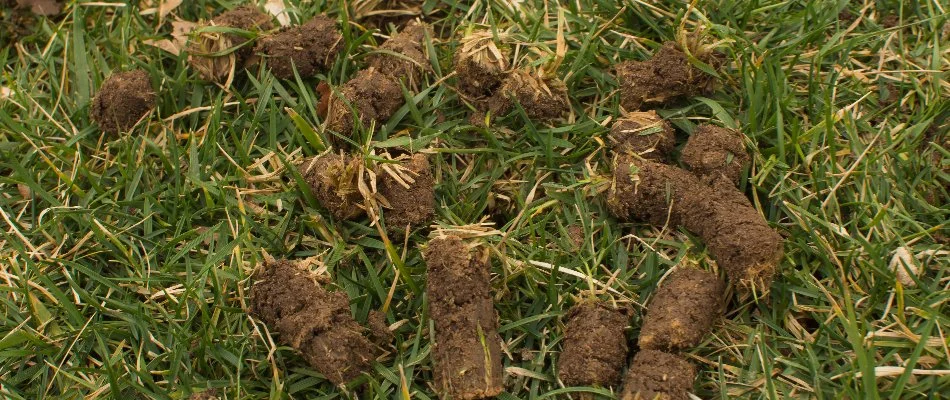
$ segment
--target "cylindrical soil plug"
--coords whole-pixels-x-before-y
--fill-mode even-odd
[[[639,338],[639,348],[666,351],[684,350],[698,345],[709,331],[720,314],[725,284],[713,273],[696,269],[684,268],[675,270],[657,290],[649,304]]]
[[[568,312],[562,351],[558,360],[558,376],[565,385],[574,386],[612,386],[618,383],[627,357],[628,348],[624,329],[628,325],[630,317],[629,309],[619,309],[602,302],[586,302],[574,306]]]

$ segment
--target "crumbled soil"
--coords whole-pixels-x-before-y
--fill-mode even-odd
[[[660,350],[670,352],[684,350],[697,346],[710,331],[714,323],[721,315],[725,285],[716,275],[710,272],[691,268],[682,268],[671,272],[654,294],[649,304],[639,337],[639,345],[641,349]]]
[[[432,175],[428,158],[425,154],[415,154],[409,159],[400,163],[401,167],[396,172],[408,187],[404,186],[391,174],[385,171],[377,170],[378,182],[378,192],[383,197],[385,205],[383,213],[387,228],[393,232],[404,232],[406,227],[415,227],[429,222],[434,214],[435,207],[434,186],[434,179]]]
[[[218,389],[211,388],[213,389],[208,389],[204,391],[192,394],[189,398],[189,400],[215,400],[219,399]]]
[[[325,96],[327,104],[327,128],[348,137],[353,135],[355,120],[352,113],[351,107],[358,113],[359,121],[364,128],[368,129],[375,124],[385,123],[405,102],[401,87],[397,81],[373,68],[368,68],[358,72],[355,77],[343,85],[338,95]]]
[[[515,103],[520,104],[529,118],[533,120],[548,121],[559,118],[571,109],[565,84],[557,78],[543,78],[525,70],[516,70],[509,74],[503,82],[501,86],[488,101],[488,106],[491,114],[498,117],[505,116],[515,109]]]
[[[323,15],[317,15],[305,24],[298,26],[286,28],[275,34],[260,39],[255,51],[263,57],[274,76],[283,79],[294,79],[294,66],[301,77],[311,77],[327,70],[333,65],[342,47],[342,35],[338,30],[336,21]]]
[[[189,62],[201,75],[203,79],[218,82],[225,80],[234,68],[244,68],[253,54],[252,39],[235,34],[204,33],[190,39],[188,44]],[[254,6],[244,6],[219,14],[210,21],[210,26],[234,28],[257,33],[270,30],[274,28],[271,16]],[[232,48],[238,48],[232,53],[221,55],[214,55]]]
[[[369,329],[369,337],[377,346],[385,346],[391,344],[394,338],[393,334],[386,323],[385,316],[384,314],[375,310],[369,312],[367,319],[366,325]]]
[[[318,202],[326,208],[337,219],[346,220],[358,218],[365,213],[363,206],[363,197],[359,190],[359,168],[362,161],[359,157],[329,153],[321,156],[307,159],[298,166],[299,172],[307,183],[311,192]]]
[[[679,50],[674,42],[666,42],[648,61],[627,61],[616,65],[616,74],[621,88],[621,104],[624,109],[631,111],[639,110],[644,106],[654,106],[667,103],[680,98],[692,96],[710,91],[716,83],[715,78],[692,66],[685,53]],[[722,61],[711,55],[702,57],[702,61],[716,68]]]
[[[692,389],[696,373],[695,367],[685,359],[679,356],[653,350],[642,350],[634,358],[624,378],[623,389],[619,398],[623,400],[688,400],[688,394]]]
[[[361,24],[370,29],[374,28],[383,29],[392,23],[397,29],[401,29],[408,24],[420,16],[424,17],[422,7],[425,0],[384,0],[379,2],[371,9],[366,9],[354,10],[354,17],[359,20]],[[373,4],[370,2],[364,2],[367,4]]]
[[[499,395],[503,390],[503,374],[502,355],[500,347],[501,339],[497,332],[498,322],[490,290],[490,268],[486,253],[470,251],[459,237],[447,236],[433,239],[429,242],[423,254],[427,267],[427,285],[426,290],[430,318],[434,321],[435,331],[432,355],[435,386],[441,398],[462,399],[481,399]]]
[[[729,183],[710,186],[704,183],[696,176],[681,168],[647,160],[638,160],[628,157],[621,157],[616,164],[612,185],[607,200],[610,211],[617,217],[623,220],[635,219],[644,220],[656,225],[665,225],[668,217],[670,225],[681,226],[697,235],[704,241],[711,256],[727,273],[731,281],[741,288],[764,292],[770,287],[776,267],[783,256],[783,239],[756,210],[745,196]]]
[[[156,97],[148,73],[142,69],[114,74],[104,81],[91,105],[90,114],[91,119],[97,123],[103,132],[113,134],[130,130],[140,119],[146,115],[155,107]]]
[[[879,20],[882,27],[889,29],[896,27],[900,24],[900,19],[898,15],[894,13],[889,13]]]
[[[615,154],[634,155],[656,161],[666,161],[674,150],[676,143],[675,133],[670,123],[658,116],[654,110],[644,112],[632,112],[613,123],[608,139],[612,150]]]
[[[739,131],[708,124],[703,124],[698,127],[689,138],[681,153],[681,161],[688,166],[692,172],[708,180],[725,179],[735,184],[741,180],[744,171],[752,160],[747,152],[743,141],[744,135]]]
[[[625,329],[629,324],[631,309],[619,309],[602,302],[585,302],[572,307],[567,313],[563,349],[558,360],[558,376],[566,386],[613,386],[620,383],[621,374],[627,359],[628,350]]]
[[[497,58],[497,55],[490,51],[475,51],[475,49],[467,49],[464,45],[459,47],[454,57],[454,65],[457,81],[456,87],[461,94],[473,101],[478,102],[491,97],[500,87],[507,74],[505,67],[505,62]]]
[[[296,349],[309,363],[316,370],[338,385],[348,382],[369,370],[375,357],[376,348],[364,335],[364,328],[358,324],[351,314],[347,295],[343,292],[329,292],[314,281],[306,272],[299,269],[289,261],[282,260],[266,264],[251,288],[249,304],[251,312],[269,326],[279,332],[280,341]]]
[[[399,33],[394,35],[380,46],[380,52],[369,57],[369,66],[398,80],[402,81],[409,87],[416,87],[422,82],[422,74],[431,69],[423,43],[427,33],[431,28],[426,24],[415,21],[410,23]]]
[[[0,48],[6,47],[18,42],[23,38],[32,34],[37,23],[37,17],[33,14],[25,10],[17,8],[12,8],[8,9],[0,8]]]

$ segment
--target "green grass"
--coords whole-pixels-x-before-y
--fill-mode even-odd
[[[692,10],[677,1],[581,0],[558,3],[526,0],[516,12],[502,2],[427,0],[436,28],[429,83],[374,135],[383,146],[412,139],[412,149],[435,152],[439,225],[493,223],[498,232],[483,239],[493,249],[493,287],[504,341],[507,393],[499,398],[575,398],[584,391],[611,396],[605,388],[565,388],[557,382],[555,368],[563,332],[560,316],[579,298],[592,296],[643,305],[661,276],[674,264],[716,268],[698,239],[686,231],[618,222],[607,214],[602,193],[610,162],[602,143],[608,120],[619,115],[619,96],[610,65],[623,60],[644,59],[663,41],[672,40],[680,24],[707,26],[729,61],[717,93],[658,110],[685,136],[706,120],[742,128],[755,160],[742,189],[785,239],[786,254],[768,300],[734,299],[724,320],[689,357],[701,369],[693,392],[701,398],[947,398],[950,388],[950,258],[947,254],[950,168],[947,4],[933,1],[699,1]],[[205,19],[239,1],[186,0],[162,23],[133,6],[120,7],[73,1],[58,20],[39,19],[30,34],[0,49],[0,85],[14,92],[0,104],[0,397],[14,399],[182,399],[211,387],[226,399],[265,398],[433,398],[429,355],[432,325],[425,311],[425,269],[419,250],[429,231],[417,230],[406,243],[386,240],[367,221],[337,222],[301,191],[283,165],[319,151],[316,83],[325,78],[336,86],[351,77],[382,38],[351,24],[345,28],[346,55],[321,79],[279,81],[265,71],[243,72],[230,91],[200,82],[185,60],[142,43],[170,35],[170,18]],[[387,322],[396,326],[394,348],[374,367],[376,371],[344,390],[332,387],[288,347],[276,347],[266,326],[246,315],[246,294],[264,255],[314,259],[350,297],[357,320],[386,305]],[[468,124],[469,110],[452,90],[451,55],[458,42],[451,32],[472,23],[485,23],[517,35],[520,65],[547,65],[556,59],[558,28],[563,28],[566,50],[557,73],[566,78],[574,111],[565,122],[546,127],[514,114],[482,129]],[[105,136],[88,120],[89,105],[100,84],[110,73],[133,68],[147,69],[159,94],[157,111],[129,135]],[[897,285],[887,263],[900,246],[925,258],[915,287]],[[345,20],[337,2],[313,1],[295,6],[300,20],[324,11]],[[628,335],[637,337],[643,309],[639,305]],[[577,226],[584,232],[579,247],[569,238]],[[888,14],[897,15],[897,26],[882,25]],[[838,18],[841,11],[850,11],[854,25]]]

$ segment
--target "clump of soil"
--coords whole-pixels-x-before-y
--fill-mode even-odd
[[[648,61],[628,61],[618,64],[615,68],[621,91],[621,105],[628,111],[638,110],[645,106],[654,106],[667,103],[679,98],[692,96],[710,91],[717,82],[714,77],[691,65],[685,53],[680,50],[674,42],[666,42]],[[717,67],[721,62],[711,54],[701,55],[693,54],[705,63]]]
[[[681,154],[681,161],[689,167],[691,171],[708,181],[721,179],[725,179],[735,184],[739,182],[742,176],[744,169],[748,167],[751,159],[746,150],[743,140],[743,134],[739,131],[708,124],[704,124],[699,126],[689,138]]]
[[[382,123],[389,119],[405,102],[401,87],[398,82],[389,76],[373,68],[368,68],[358,72],[355,77],[343,85],[338,96],[334,95],[324,96],[327,106],[327,128],[345,136],[351,136],[354,131],[355,120],[351,108],[357,112],[359,123],[367,129],[375,123]]]
[[[688,393],[692,388],[696,372],[695,367],[686,360],[679,356],[653,350],[642,350],[634,358],[624,378],[623,389],[620,396],[620,400],[688,400]]]
[[[425,0],[357,0],[348,3],[352,6],[351,16],[369,28],[383,28],[391,23],[398,28],[401,28],[423,14],[422,6]]]
[[[204,80],[219,82],[224,81],[235,68],[244,68],[253,54],[251,43],[253,39],[232,33],[208,32],[200,32],[190,39],[188,44],[189,62],[200,74]],[[253,6],[244,6],[223,13],[213,18],[207,26],[234,28],[255,33],[271,30],[274,26],[270,15]],[[234,48],[238,49],[226,54],[222,53]]]
[[[639,344],[641,349],[668,351],[678,351],[697,346],[711,329],[713,324],[721,314],[725,285],[716,275],[711,272],[688,268],[681,268],[671,273],[657,290],[649,304],[640,333]]]
[[[155,107],[156,95],[152,87],[149,75],[146,71],[140,69],[126,72],[116,73],[109,77],[101,86],[91,105],[90,114],[91,119],[97,123],[102,131],[113,134],[129,130]]]
[[[399,33],[393,36],[380,46],[381,53],[371,55],[369,59],[369,66],[398,80],[403,80],[410,87],[415,87],[421,82],[422,74],[430,70],[430,66],[426,54],[423,42],[430,27],[426,24],[415,21],[409,24]]]
[[[641,219],[656,225],[665,225],[668,217],[670,225],[683,227],[703,239],[713,259],[725,269],[731,281],[743,288],[765,292],[769,289],[777,266],[783,255],[783,238],[768,226],[767,222],[741,193],[730,185],[709,186],[691,173],[680,168],[647,160],[639,160],[629,157],[621,157],[615,166],[612,185],[607,200],[610,211],[620,219]]]
[[[461,44],[454,56],[454,66],[457,79],[457,90],[463,95],[476,102],[485,100],[493,95],[501,85],[507,73],[508,65],[506,52],[495,44],[492,32],[478,32],[467,35],[461,39]]]
[[[492,115],[499,116],[508,115],[515,107],[515,103],[520,104],[529,118],[534,120],[547,121],[559,118],[570,110],[570,105],[566,86],[562,81],[556,78],[541,77],[526,70],[515,70],[506,77],[501,86],[488,101],[489,110]]]
[[[385,321],[385,315],[377,310],[371,310],[367,318],[366,324],[369,329],[369,336],[371,340],[379,346],[383,346],[391,343],[394,338],[393,334],[389,329]]]
[[[446,236],[430,240],[423,254],[427,267],[427,282],[426,291],[429,307],[429,314],[435,325],[434,342],[432,348],[433,371],[436,388],[441,398],[462,399],[481,399],[499,395],[503,390],[503,372],[500,343],[501,339],[497,331],[498,323],[490,291],[490,266],[485,252],[472,253],[458,236]]]
[[[250,312],[278,331],[282,342],[294,348],[308,361],[311,366],[335,384],[340,385],[352,380],[370,369],[371,364],[375,357],[376,348],[363,334],[364,330],[351,315],[348,296],[342,292],[329,292],[315,282],[312,278],[288,261],[282,260],[267,264],[250,290]]]
[[[619,309],[602,302],[589,302],[576,305],[568,311],[563,346],[558,362],[558,376],[567,386],[612,386],[619,383],[628,352],[627,341],[624,331],[629,322],[630,316],[630,309]]]
[[[426,154],[416,154],[396,165],[381,163],[377,165],[383,170],[377,170],[378,182],[378,192],[383,197],[385,222],[388,229],[395,232],[404,232],[407,226],[412,227],[427,223],[431,220],[435,210],[434,181],[430,168],[430,163]]]
[[[362,161],[359,157],[329,153],[321,156],[308,159],[299,165],[299,172],[307,183],[312,194],[335,218],[343,220],[354,219],[364,214],[363,197],[359,190],[360,169]]]
[[[29,9],[34,14],[42,16],[55,16],[61,14],[63,7],[63,2],[52,0],[10,0],[5,2],[5,6],[14,6],[14,2],[17,7],[24,9]]]
[[[653,110],[645,112],[632,112],[613,123],[608,137],[612,151],[617,154],[634,155],[651,160],[660,161],[667,160],[675,147],[675,133],[671,125],[656,114]]]
[[[267,60],[267,64],[274,76],[283,79],[294,79],[294,66],[301,77],[311,77],[330,68],[333,64],[342,48],[342,36],[337,27],[336,21],[323,15],[318,15],[303,25],[282,29],[279,33],[260,39],[255,51],[260,54]]]

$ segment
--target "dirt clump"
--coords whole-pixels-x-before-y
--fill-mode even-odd
[[[676,142],[675,133],[670,123],[658,116],[654,110],[644,112],[632,112],[613,123],[608,138],[612,150],[615,154],[634,155],[647,159],[658,161],[663,161],[667,160],[675,148]]]
[[[91,119],[97,123],[102,131],[113,134],[130,130],[136,123],[155,108],[156,95],[153,89],[149,75],[146,71],[139,69],[126,72],[115,73],[103,82],[91,105],[90,114]]]
[[[641,349],[668,351],[678,351],[697,346],[709,332],[721,313],[725,287],[724,283],[713,273],[691,268],[681,268],[672,272],[654,294],[649,304],[639,337],[639,345]]]
[[[42,16],[55,16],[61,14],[63,9],[63,2],[52,0],[8,0],[10,1],[5,1],[3,5],[11,7],[16,6],[22,9],[27,9],[34,14]]]
[[[366,322],[366,326],[369,328],[369,336],[372,341],[379,346],[386,346],[393,342],[394,336],[386,323],[385,316],[382,312],[373,310],[369,312]]]
[[[412,23],[415,18],[424,17],[422,7],[425,2],[424,0],[367,0],[358,1],[347,2],[352,6],[351,14],[353,18],[368,28],[377,28],[382,29],[391,23],[395,26],[400,29],[406,25]]]
[[[318,202],[326,208],[336,219],[347,220],[357,218],[365,213],[363,206],[363,197],[359,190],[360,171],[362,159],[354,156],[341,154],[328,153],[323,155],[304,160],[298,167],[300,174],[307,183],[311,192]]]
[[[342,48],[342,35],[338,30],[336,21],[324,15],[318,15],[302,25],[283,29],[276,34],[259,39],[255,52],[264,57],[273,75],[281,79],[293,79],[295,67],[301,77],[311,77],[329,69],[333,64]]]
[[[708,181],[720,179],[725,179],[736,185],[740,180],[744,171],[752,161],[747,152],[743,140],[744,136],[740,131],[707,124],[703,124],[698,127],[689,138],[681,154],[681,161],[688,166],[691,171]]]
[[[487,252],[481,251],[471,252],[464,242],[456,235],[431,239],[423,253],[427,268],[427,281],[426,290],[430,317],[436,325],[432,348],[433,371],[436,389],[441,398],[462,399],[481,399],[496,396],[503,391],[503,369],[500,337],[497,332],[498,322],[490,290],[490,266]]]
[[[653,350],[642,350],[634,358],[624,378],[622,391],[619,397],[622,400],[688,400],[688,392],[692,389],[696,373],[695,367],[685,359],[679,356]]]
[[[374,124],[384,123],[404,104],[405,100],[401,87],[398,82],[389,76],[373,68],[368,68],[358,72],[355,77],[344,84],[340,90],[339,95],[332,94],[324,97],[327,103],[326,112],[326,120],[327,128],[349,138],[354,131],[356,121],[353,116],[353,109],[357,112],[359,123],[368,130]]]
[[[454,56],[454,65],[457,81],[457,89],[462,95],[475,102],[483,101],[493,95],[501,85],[507,74],[508,67],[507,52],[496,44],[492,33],[486,31],[469,34],[461,39],[461,43]]]
[[[249,60],[253,55],[252,39],[235,33],[208,32],[201,32],[202,28],[210,26],[232,28],[248,31],[252,34],[270,30],[274,28],[271,16],[253,6],[244,6],[224,12],[213,18],[210,22],[196,30],[196,34],[189,40],[187,50],[189,56],[188,60],[192,67],[196,69],[205,80],[219,82],[224,81],[235,68],[244,68]],[[221,54],[235,48],[232,52]]]
[[[377,171],[378,181],[378,192],[382,196],[384,204],[383,213],[387,228],[394,232],[404,232],[407,225],[411,228],[429,222],[434,214],[435,207],[434,180],[427,155],[423,154],[416,154],[398,164],[390,164],[382,163],[378,164],[381,169]]]
[[[783,255],[783,241],[781,236],[770,228],[766,220],[736,188],[724,184],[710,186],[691,173],[680,168],[647,160],[638,160],[631,157],[621,157],[615,166],[613,178],[607,201],[610,212],[622,220],[637,219],[647,221],[655,225],[681,226],[699,236],[705,243],[712,257],[727,273],[730,280],[741,288],[764,292],[770,287],[775,270]]]
[[[558,360],[558,377],[567,386],[612,386],[619,383],[622,371],[627,359],[628,347],[624,331],[629,323],[632,310],[621,308],[619,309],[602,302],[586,302],[574,306],[567,312],[563,349]]]
[[[414,21],[407,25],[404,29],[384,42],[380,47],[381,52],[369,56],[369,66],[398,80],[403,80],[408,87],[417,87],[421,82],[423,73],[428,72],[431,68],[429,64],[424,43],[425,37],[431,28],[426,24]]]
[[[616,65],[616,75],[620,84],[622,107],[630,111],[638,110],[645,106],[654,106],[664,104],[680,98],[693,96],[710,91],[716,82],[714,77],[691,65],[687,55],[677,47],[676,42],[665,42],[648,61],[627,61]],[[698,58],[702,61],[716,68],[722,61],[710,54]]]
[[[529,118],[533,120],[548,121],[559,118],[571,110],[566,86],[562,81],[556,78],[543,77],[523,69],[514,71],[507,76],[500,87],[488,101],[489,110],[493,116],[500,117],[505,116],[515,109],[515,104],[520,104]]]
[[[316,283],[308,274],[285,259],[266,264],[251,288],[249,304],[251,313],[279,332],[280,341],[292,347],[300,353],[314,369],[326,376],[328,380],[337,385],[348,382],[369,370],[375,357],[376,348],[364,335],[364,329],[351,315],[348,296],[343,292],[330,292]]]

